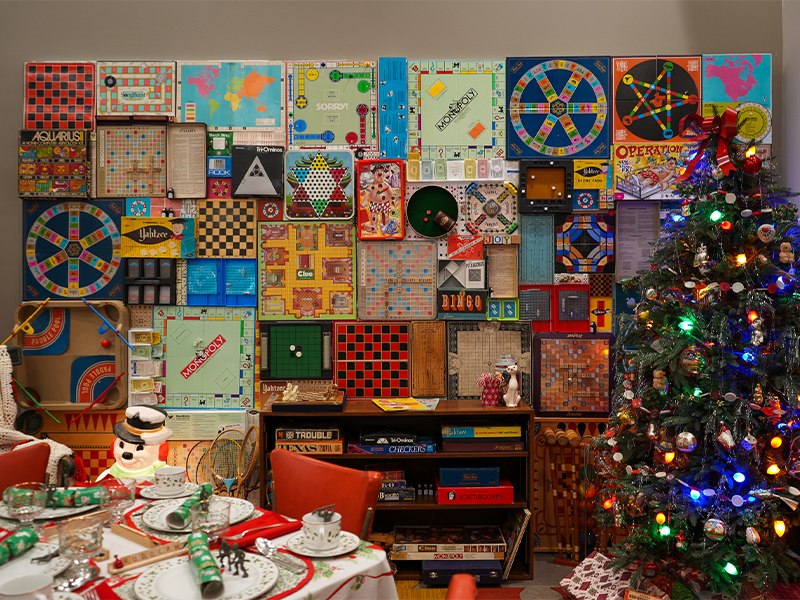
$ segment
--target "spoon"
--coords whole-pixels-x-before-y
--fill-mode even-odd
[[[58,591],[71,592],[81,587],[87,583],[104,578],[100,575],[86,576],[85,575],[66,580],[61,584],[53,588]]]
[[[270,540],[265,538],[257,538],[255,542],[256,547],[262,555],[279,565],[294,573],[301,574],[307,570],[306,565],[297,563],[278,551],[278,550]]]

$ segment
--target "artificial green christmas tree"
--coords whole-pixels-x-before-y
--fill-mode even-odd
[[[594,444],[607,455],[608,471],[600,495],[600,519],[604,524],[631,527],[627,539],[615,548],[617,567],[642,560],[676,573],[683,566],[697,570],[713,589],[735,595],[747,577],[759,588],[772,586],[780,576],[791,580],[798,574],[796,564],[785,555],[787,540],[800,522],[800,441],[800,378],[800,284],[795,273],[796,211],[787,191],[779,187],[771,160],[761,161],[750,144],[735,144],[736,116],[731,111],[713,119],[689,118],[697,153],[676,186],[682,200],[681,211],[669,217],[651,259],[651,269],[624,283],[629,290],[642,294],[633,316],[621,317],[617,342],[617,380],[609,428]]]

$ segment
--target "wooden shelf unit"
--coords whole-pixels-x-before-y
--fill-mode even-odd
[[[275,446],[275,428],[290,421],[312,421],[339,425],[346,442],[363,431],[397,428],[409,429],[420,435],[430,435],[437,442],[437,454],[374,454],[310,455],[316,458],[354,468],[377,462],[402,462],[409,484],[433,484],[438,468],[456,459],[488,459],[500,466],[501,474],[509,478],[515,489],[515,503],[505,505],[438,505],[434,496],[424,496],[412,502],[378,502],[372,530],[389,533],[397,525],[500,525],[507,510],[514,508],[527,508],[533,513],[532,451],[534,439],[534,414],[532,408],[523,404],[516,408],[496,407],[482,407],[480,401],[450,400],[442,399],[435,411],[406,411],[384,412],[370,400],[348,401],[342,413],[273,412],[268,408],[259,413],[263,454],[260,464],[261,472],[259,498],[261,507],[267,505],[266,474],[269,468],[269,453]],[[520,425],[527,450],[508,452],[460,452],[446,453],[441,451],[441,425],[464,421],[486,422],[512,422]],[[531,518],[508,579],[533,579],[533,522]],[[421,579],[421,561],[397,561],[398,579]]]

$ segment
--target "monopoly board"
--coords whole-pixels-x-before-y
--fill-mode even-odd
[[[240,307],[198,307],[162,306],[154,308],[154,330],[160,333],[163,344],[163,361],[165,365],[164,394],[166,408],[210,408],[254,408],[255,309]]]
[[[535,373],[539,374],[535,381],[534,408],[537,414],[542,416],[577,415],[606,416],[610,409],[613,380],[613,354],[614,336],[609,333],[592,334],[538,333],[534,340]]]
[[[25,73],[24,129],[93,129],[95,110],[95,65],[89,62],[79,63],[29,62],[24,65]]]
[[[358,318],[364,320],[384,320],[389,319],[426,320],[435,319],[437,315],[436,298],[437,248],[435,243],[419,241],[385,242],[358,242]]]
[[[555,259],[555,273],[614,273],[614,217],[606,214],[578,215],[554,215],[556,248]]]
[[[285,156],[285,214],[287,219],[307,220],[312,219],[351,219],[354,214],[354,157],[350,151],[322,151],[313,152],[299,151],[288,151]]]
[[[160,125],[111,126],[99,125],[97,129],[97,168],[97,198],[139,197],[165,197],[167,192],[166,149],[166,126]]]
[[[283,103],[284,89],[284,62],[252,61],[232,62],[210,61],[179,61],[178,66],[178,92],[177,101],[179,121],[205,123],[210,131],[217,129],[232,130],[258,129],[262,143],[283,145],[285,140]]]
[[[613,143],[628,142],[661,142],[675,138],[681,140],[680,123],[683,117],[701,111],[701,58],[697,56],[680,57],[642,57],[616,58],[612,60],[614,98]]]
[[[377,103],[377,60],[357,61],[286,61],[287,81],[288,149],[318,148],[378,152]]]
[[[175,62],[107,62],[97,61],[97,116],[102,117],[175,117],[175,86],[176,66]]]
[[[511,354],[517,362],[522,379],[520,392],[524,401],[530,404],[531,392],[531,336],[530,323],[502,321],[480,322],[447,322],[448,376],[448,395],[449,399],[470,400],[480,399],[481,391],[476,382],[483,373],[494,372],[496,363],[502,354]]]
[[[336,323],[334,327],[336,384],[346,392],[348,398],[409,398],[411,377],[410,364],[410,324],[406,322],[376,323]]]
[[[277,222],[259,222],[258,227],[259,300],[258,305],[259,319],[274,320],[299,319],[354,319],[356,314],[354,275],[355,264],[354,255],[356,238],[351,224],[328,222],[297,223]]]
[[[41,300],[45,298],[76,299],[84,297],[109,300],[122,299],[121,245],[120,224],[122,205],[120,201],[71,201],[59,203],[27,200],[23,202],[23,231],[27,232],[25,239],[23,300]]]
[[[18,196],[23,197],[69,197],[86,198],[89,194],[89,171],[87,157],[88,132],[81,130],[70,131],[36,130],[19,130]]]
[[[508,134],[507,139],[508,149],[507,156],[512,159],[553,157],[566,158],[607,158],[610,151],[609,135],[610,125],[608,117],[610,96],[609,89],[609,57],[574,57],[520,58],[507,58]]]
[[[506,60],[438,60],[412,61],[408,62],[408,144],[410,153],[415,153],[426,159],[504,158],[506,154],[506,119],[505,114],[506,96]]]

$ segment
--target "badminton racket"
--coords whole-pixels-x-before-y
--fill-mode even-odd
[[[246,483],[253,471],[258,458],[259,442],[259,428],[256,426],[251,426],[246,433],[239,452],[237,467],[237,495],[242,498],[245,498],[248,492]]]
[[[214,485],[219,494],[224,486],[227,495],[231,494],[232,488],[238,479],[238,459],[244,436],[242,431],[235,429],[229,429],[220,433],[213,442],[209,450],[207,459],[213,475]]]
[[[188,452],[185,463],[187,475],[187,480],[192,483],[200,484],[213,482],[213,476],[206,460],[207,453],[212,443],[210,440],[204,440],[196,443]]]

